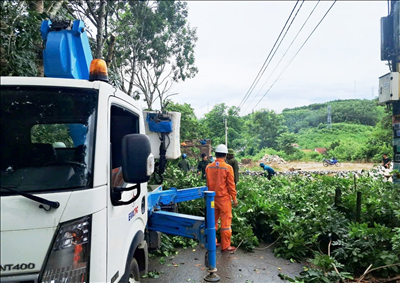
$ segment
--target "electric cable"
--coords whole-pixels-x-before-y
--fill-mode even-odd
[[[298,14],[304,3],[304,0],[303,0],[300,6],[296,12],[296,13],[292,19],[285,33],[281,39],[279,43],[266,66],[259,77],[252,91],[251,92],[243,102],[241,106],[239,107],[243,107],[244,104],[251,95],[251,94],[258,83],[263,75],[270,64],[280,46],[293,23]]]
[[[287,20],[278,37],[268,55],[261,68],[253,82],[250,87],[246,94],[238,106],[239,110],[242,104],[242,103],[251,92],[253,87],[254,90],[255,85],[254,85],[256,81],[263,69],[273,51],[282,34],[286,27],[299,1],[300,0],[297,0],[295,5],[292,10]]]
[[[335,4],[337,0],[335,0],[328,10],[324,15],[322,19],[321,19],[313,30],[302,45],[291,60],[285,67],[283,70],[267,91],[261,98],[254,107],[254,108],[258,106],[258,105],[261,101],[268,93],[278,80],[280,77],[291,63],[298,54],[315,31]]]
[[[318,0],[317,4],[315,5],[313,9],[310,13],[300,29],[293,40],[292,41],[289,46],[272,72],[258,92],[253,98],[251,102],[248,104],[250,105],[253,103],[255,98],[257,97],[261,90],[265,85],[268,81],[279,65],[293,44],[309,19],[320,2],[320,0]],[[244,111],[247,110],[248,106],[244,109]]]

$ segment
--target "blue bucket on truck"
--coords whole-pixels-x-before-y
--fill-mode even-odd
[[[170,117],[166,118],[162,120],[159,119],[159,115],[156,113],[148,113],[147,115],[146,122],[148,123],[149,129],[150,131],[155,132],[164,133],[168,133],[172,132],[172,121]]]

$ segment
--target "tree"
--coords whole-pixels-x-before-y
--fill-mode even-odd
[[[238,107],[234,106],[231,106],[227,111],[228,117],[227,115],[228,137],[228,147],[233,149],[235,150],[239,150],[243,147],[243,143],[241,139],[244,123],[242,118],[238,115],[239,111]]]
[[[282,133],[277,137],[276,141],[278,144],[278,150],[283,150],[287,155],[295,153],[297,149],[292,145],[298,142],[295,134],[293,133]]]
[[[221,103],[214,106],[212,110],[209,113],[205,114],[205,118],[201,122],[205,127],[208,131],[208,138],[212,139],[213,144],[225,144],[225,119],[227,119],[228,133],[228,144],[229,148],[240,149],[240,139],[243,126],[243,121],[238,115],[237,107],[233,106],[229,108],[225,103]]]
[[[364,150],[364,154],[366,158],[371,159],[375,161],[380,161],[382,158],[382,154],[385,153],[389,155],[387,156],[392,156],[393,149],[392,148],[393,131],[392,128],[392,117],[391,113],[386,113],[386,115],[376,126],[371,136],[367,142]]]
[[[214,106],[212,110],[209,113],[205,114],[205,118],[200,121],[204,124],[205,128],[207,128],[209,136],[204,138],[209,138],[212,140],[213,144],[218,144],[225,143],[225,125],[224,120],[227,116],[226,111],[228,107],[224,104],[226,103],[221,103]]]
[[[125,1],[121,0],[115,1],[91,1],[69,0],[71,13],[90,20],[96,29],[96,40],[92,40],[92,44],[95,50],[94,58],[105,58],[110,67],[110,79],[118,87],[137,100],[142,96],[146,102],[149,110],[153,108],[153,103],[159,98],[162,110],[164,101],[169,97],[168,93],[173,83],[194,77],[198,71],[194,64],[194,49],[197,38],[195,28],[191,28],[187,21],[188,10],[186,2],[176,1]]]
[[[278,148],[278,144],[276,140],[278,136],[282,133],[287,131],[287,127],[284,124],[284,119],[282,115],[277,114],[272,110],[263,109],[250,114],[249,113],[246,125],[247,125],[247,130],[250,136],[256,137],[259,141],[258,150],[260,150],[263,148],[271,148],[276,149]]]
[[[122,1],[108,1],[104,0],[96,1],[92,1],[70,0],[69,5],[70,13],[85,22],[86,19],[91,20],[90,21],[95,28],[96,33],[95,40],[93,56],[95,58],[103,58],[104,39],[108,38],[108,34],[107,23],[108,19],[113,17],[113,14],[116,13],[115,7],[121,7],[121,5],[117,5]]]
[[[0,1],[1,18],[0,25],[0,55],[1,75],[8,76],[32,76],[43,75],[42,50],[42,39],[40,33],[40,26],[42,20],[58,16],[66,18],[67,12],[62,6],[63,1],[36,1],[9,0],[7,1]]]
[[[151,21],[150,28],[153,28],[154,39],[141,46],[137,56],[139,60],[135,61],[137,65],[136,70],[130,70],[131,74],[131,81],[133,76],[133,85],[139,89],[139,95],[143,95],[149,109],[152,109],[155,100],[160,99],[161,110],[163,107],[163,101],[168,98],[167,94],[174,83],[192,78],[197,74],[198,70],[194,65],[195,60],[194,53],[195,42],[197,41],[196,30],[191,28],[187,21],[187,3],[179,1],[156,1],[153,14],[148,17]]]

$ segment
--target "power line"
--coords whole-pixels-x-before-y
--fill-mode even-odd
[[[316,26],[299,49],[291,60],[286,66],[283,70],[279,75],[277,79],[275,80],[271,86],[267,91],[261,98],[254,107],[254,108],[258,106],[258,105],[261,101],[266,95],[278,80],[283,73],[291,63],[300,51],[304,46],[309,39],[329,12],[336,2],[338,0],[335,0],[323,17]]]
[[[244,100],[249,96],[252,91],[252,89],[254,89],[257,79],[259,76],[273,51],[282,34],[286,27],[299,1],[300,0],[297,0],[295,5],[292,10],[287,20],[278,37],[268,55],[261,68],[253,82],[246,94],[238,106],[239,110],[242,105]]]
[[[253,103],[255,98],[257,97],[261,90],[263,88],[270,78],[274,73],[277,68],[293,44],[309,19],[320,2],[320,0],[318,0],[317,4],[314,7],[303,24],[293,40],[292,41],[289,46],[272,72],[258,92],[253,98],[251,102],[248,104],[250,105]],[[244,111],[247,110],[248,106],[244,109]]]
[[[280,46],[293,23],[304,3],[304,0],[303,0],[300,6],[296,12],[296,13],[292,19],[285,33],[281,39],[279,43],[274,52],[269,60],[268,64],[266,66],[263,70],[257,81],[252,90],[247,97],[243,102],[241,106],[242,107],[247,100],[251,95],[251,94],[258,83],[266,70],[270,64]]]

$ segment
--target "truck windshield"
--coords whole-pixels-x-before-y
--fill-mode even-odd
[[[98,91],[91,89],[63,88],[59,87],[13,87],[1,86],[1,129],[1,145],[0,149],[1,169],[1,187],[12,187],[23,192],[37,192],[87,188],[92,187],[93,179],[93,172],[95,124],[98,100]],[[1,194],[14,194],[8,190],[1,189]]]

